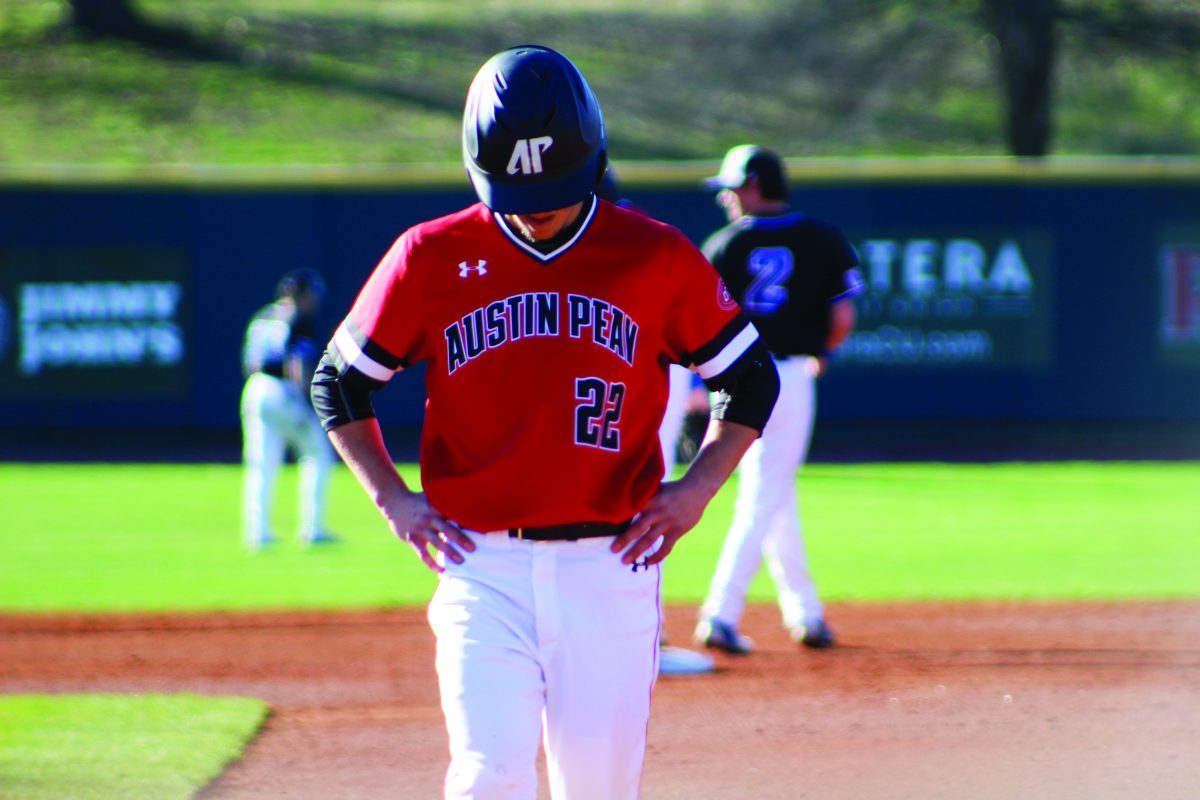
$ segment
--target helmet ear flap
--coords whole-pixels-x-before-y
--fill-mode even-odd
[[[608,172],[608,162],[606,151],[601,153],[597,163],[597,171],[594,185],[598,189],[602,186],[605,178]]]

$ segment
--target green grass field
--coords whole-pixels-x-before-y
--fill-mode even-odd
[[[808,465],[799,482],[807,545],[821,591],[828,600],[949,599],[1158,598],[1200,596],[1200,462]],[[41,612],[373,607],[424,604],[436,581],[405,545],[395,541],[345,468],[336,468],[331,484],[330,524],[345,540],[334,547],[303,549],[289,535],[294,517],[295,477],[290,468],[281,475],[276,513],[280,543],[258,554],[243,551],[238,533],[240,469],[237,465],[0,464],[0,611]],[[732,513],[733,485],[725,486],[700,524],[667,561],[665,592],[668,603],[700,601]],[[752,590],[752,600],[773,597],[767,577],[760,575]],[[403,472],[415,482],[415,468],[406,464]]]
[[[266,704],[249,698],[216,698],[187,695],[37,695],[0,697],[0,786],[5,800],[106,800],[110,798],[153,798],[157,800],[187,800],[240,754],[247,739],[255,733],[267,714]]]
[[[1140,463],[1061,463],[808,465],[799,482],[812,566],[826,600],[965,599],[1117,599],[1200,597],[1200,462]],[[241,550],[238,532],[240,469],[237,465],[0,464],[0,612],[92,612],[369,607],[424,604],[436,580],[405,546],[394,540],[348,472],[339,466],[332,482],[329,519],[345,541],[335,546],[307,551],[289,538],[256,555]],[[33,696],[0,697],[0,783],[4,797],[25,800],[160,798],[189,798],[241,752],[264,718],[265,706],[249,699],[189,696]],[[667,561],[665,588],[667,602],[697,602],[704,592],[732,511],[733,485],[727,485],[700,524]],[[276,522],[280,535],[292,529],[296,478],[291,468],[281,476]],[[754,601],[773,597],[762,574],[751,591]],[[416,482],[416,469],[404,464],[407,479]]]

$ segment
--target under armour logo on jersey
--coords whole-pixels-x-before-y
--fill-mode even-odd
[[[485,260],[480,260],[477,264],[472,265],[465,261],[458,264],[460,278],[467,278],[470,274],[474,273],[482,276],[487,274],[486,264],[489,263]]]
[[[507,173],[514,176],[519,171],[522,175],[541,174],[543,170],[541,155],[554,144],[551,136],[544,136],[530,139],[521,139],[517,141],[507,166]]]

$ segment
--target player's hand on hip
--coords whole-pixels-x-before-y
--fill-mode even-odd
[[[629,529],[615,539],[611,549],[615,553],[624,551],[621,560],[625,565],[641,561],[647,565],[658,564],[669,554],[678,540],[699,522],[709,498],[692,490],[682,482],[668,482],[660,485],[659,489],[639,515],[634,520]],[[662,539],[657,549],[651,549]]]
[[[411,546],[428,568],[439,573],[445,569],[437,560],[436,554],[440,552],[449,560],[459,565],[465,559],[460,549],[467,552],[475,551],[476,546],[457,524],[442,517],[428,502],[424,493],[406,492],[395,496],[383,504],[381,510],[394,534]]]

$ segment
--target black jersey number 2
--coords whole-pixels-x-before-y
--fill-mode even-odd
[[[794,270],[794,258],[791,250],[785,247],[761,247],[751,251],[747,264],[752,279],[745,292],[743,305],[748,312],[765,315],[773,315],[787,302],[789,294],[787,284]]]
[[[608,383],[598,377],[576,378],[575,387],[575,399],[581,401],[575,408],[575,440],[577,444],[613,451],[620,451],[620,436],[619,425],[626,389],[623,383]]]

